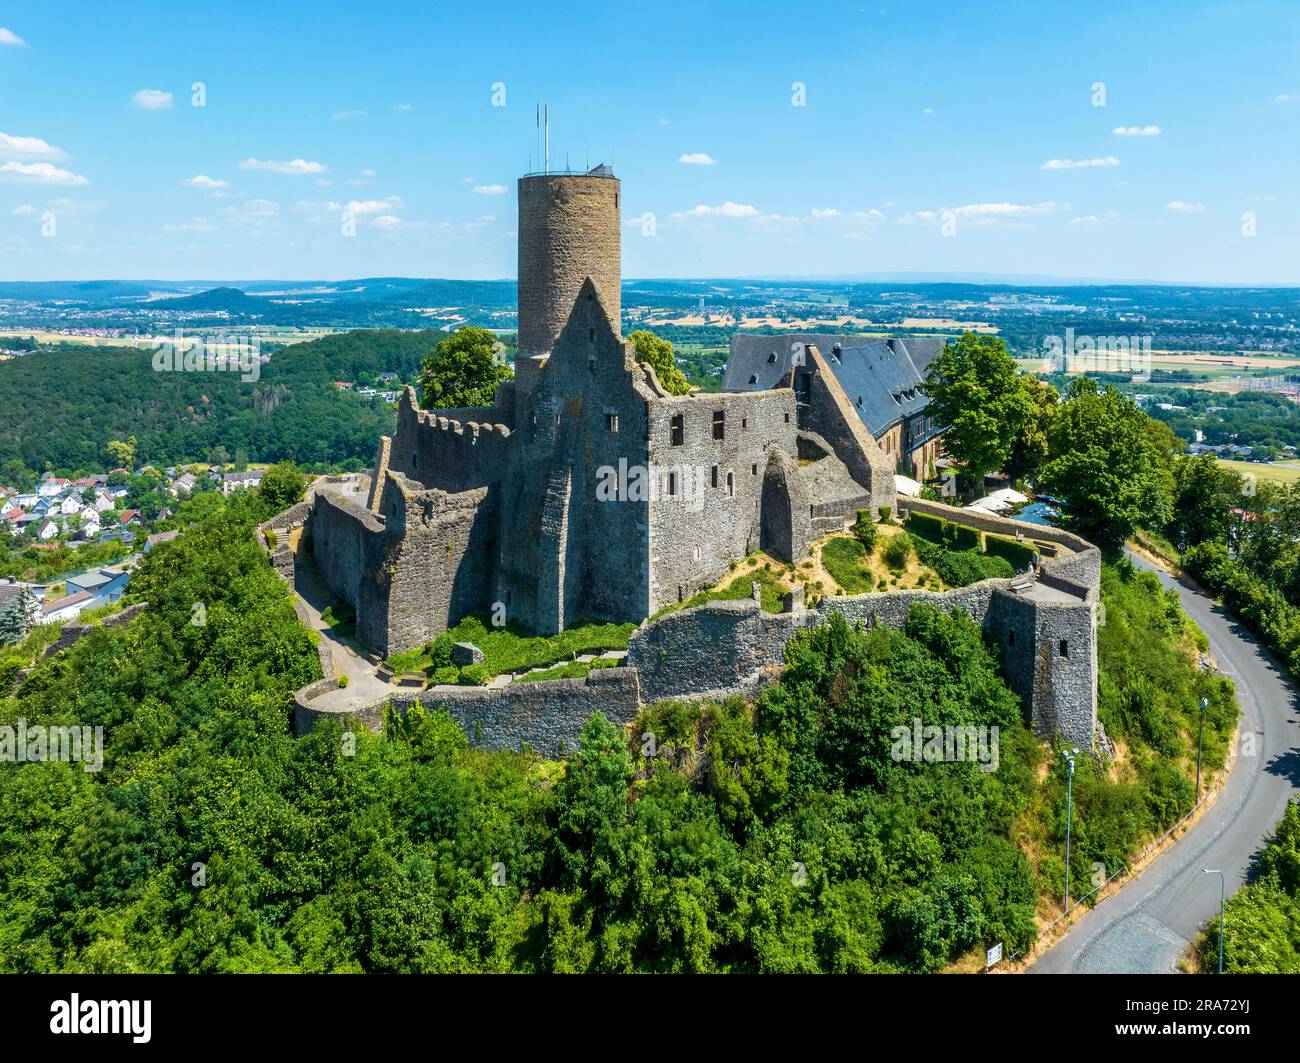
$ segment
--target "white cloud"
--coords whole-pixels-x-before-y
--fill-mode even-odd
[[[827,219],[837,217],[841,214],[837,209],[833,208],[822,209],[814,208],[810,212],[813,219]]]
[[[174,99],[171,93],[155,89],[142,89],[134,94],[132,98],[136,105],[147,110],[158,110],[170,108]]]
[[[0,165],[0,179],[10,180],[20,182],[67,186],[83,186],[91,183],[83,176],[58,168],[47,162],[41,162],[28,164],[10,161]]]
[[[299,158],[288,161],[259,160],[255,158],[249,158],[240,164],[240,169],[245,171],[260,170],[290,175],[320,174],[326,171],[327,167],[317,161],[309,161]]]
[[[1295,101],[1300,98],[1300,94],[1290,93],[1286,93],[1282,94],[1278,94],[1275,98],[1275,102],[1282,103],[1286,103]]]
[[[964,205],[951,210],[956,216],[969,218],[1023,216],[1028,215],[1045,215],[1070,210],[1071,205],[1048,201],[1035,204],[989,203]]]
[[[1116,127],[1113,131],[1114,135],[1129,137],[1148,137],[1157,136],[1162,133],[1161,127],[1154,125],[1148,125],[1146,126],[1140,126]]]
[[[1107,211],[1104,215],[1100,216],[1091,214],[1072,217],[1069,221],[1070,224],[1090,225],[1103,224],[1112,220],[1119,216],[1117,212],[1113,211]]]
[[[57,160],[65,159],[67,155],[63,150],[38,137],[15,136],[0,132],[0,156],[23,158],[41,158]]]
[[[393,111],[403,112],[413,110],[413,105],[409,103],[401,103],[393,107]]]
[[[719,205],[713,206],[701,204],[685,212],[674,213],[670,217],[675,220],[715,216],[735,219],[740,218],[756,218],[760,216],[756,208],[751,205],[742,204],[727,201]]]
[[[717,160],[706,153],[700,152],[684,153],[678,159],[679,163],[690,165],[716,165]]]
[[[13,209],[12,214],[17,215],[30,215],[35,213],[35,207],[30,204],[23,204]]]
[[[1070,204],[1053,201],[1031,204],[1019,204],[1007,202],[994,202],[965,205],[937,210],[921,210],[904,213],[897,218],[897,223],[904,225],[925,225],[942,221],[949,216],[963,220],[965,224],[973,226],[988,226],[1004,222],[1015,223],[1017,219],[1068,212],[1072,209]]]
[[[1254,195],[1250,197],[1252,201],[1264,203],[1269,203],[1276,202],[1279,197],[1274,194],[1269,194],[1267,195]]]
[[[383,212],[402,209],[404,204],[401,198],[396,196],[391,196],[383,200],[349,201],[344,209],[348,212],[357,215],[379,214]]]
[[[1199,214],[1205,213],[1206,209],[1203,203],[1192,203],[1175,200],[1168,203],[1165,208],[1176,213]]]
[[[921,112],[925,115],[934,115],[934,110],[930,107],[924,107]]]
[[[184,186],[189,187],[210,190],[228,189],[230,187],[229,182],[222,180],[216,179],[200,174],[181,182]]]
[[[1040,168],[1044,170],[1065,170],[1081,168],[1102,167],[1111,167],[1120,165],[1120,160],[1113,156],[1075,160],[1067,158],[1063,159],[1051,159],[1043,163]]]
[[[500,195],[505,194],[507,190],[505,186],[500,184],[490,184],[486,185],[478,185],[473,188],[474,193],[482,195]]]
[[[361,171],[361,177],[372,178],[377,176],[377,171],[368,168]]]
[[[0,27],[0,45],[19,46],[25,46],[26,42],[21,38],[7,28]]]
[[[486,214],[479,216],[478,221],[485,223],[492,223],[496,221],[495,215]]]
[[[386,231],[390,231],[399,228],[403,223],[401,219],[392,215],[382,215],[375,218],[371,223],[371,227]]]
[[[366,116],[367,111],[358,109],[351,109],[349,110],[342,110],[334,113],[332,117],[336,121],[345,121]]]

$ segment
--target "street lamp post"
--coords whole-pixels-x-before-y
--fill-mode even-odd
[[[1220,923],[1219,944],[1218,973],[1223,974],[1224,958],[1224,919],[1225,897],[1225,876],[1221,870],[1203,868],[1202,873],[1216,874],[1220,876],[1221,886]]]
[[[1072,800],[1072,781],[1075,767],[1074,756],[1078,751],[1076,747],[1061,751],[1068,765],[1067,778],[1067,827],[1065,873],[1065,909],[1063,915],[1068,915],[1070,907],[1070,868],[1071,846]]]
[[[1208,698],[1202,697],[1199,704],[1200,710],[1200,721],[1198,731],[1197,762],[1196,791],[1197,799],[1199,802],[1201,790],[1201,757],[1204,716],[1205,710],[1208,704]]]

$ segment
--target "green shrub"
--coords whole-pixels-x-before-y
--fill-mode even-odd
[[[985,536],[986,554],[1005,558],[1017,572],[1024,572],[1032,562],[1036,554],[1033,546],[1010,537],[987,533]]]
[[[949,522],[947,531],[948,535],[947,545],[956,550],[981,550],[982,533],[975,529],[965,525]]]
[[[943,518],[913,511],[908,517],[907,526],[909,533],[936,543],[943,543],[947,537],[948,522]]]
[[[272,529],[268,528],[264,530],[264,539],[269,549],[274,550],[278,544],[278,539],[275,533]]]
[[[892,510],[890,506],[881,506],[877,508],[880,518],[880,523],[889,524]]]
[[[449,685],[458,684],[460,680],[460,668],[453,666],[447,666],[438,668],[433,672],[430,680],[432,684],[439,685]]]
[[[486,685],[492,677],[487,667],[482,664],[471,664],[459,669],[458,684],[463,685]]]
[[[885,544],[882,556],[887,566],[896,571],[904,569],[914,552],[913,539],[905,532],[901,532],[890,537]]]
[[[443,633],[435,638],[429,647],[430,667],[436,671],[444,669],[452,665],[452,647],[455,640],[449,633]]]
[[[349,686],[350,682],[350,677],[346,674],[339,675],[337,680],[339,688],[345,688]]]
[[[856,519],[852,529],[854,535],[859,543],[864,547],[868,554],[874,549],[877,538],[877,529],[867,510],[862,509],[857,511]]]
[[[822,548],[822,563],[833,579],[848,593],[856,594],[869,592],[873,587],[871,574],[865,569],[865,563],[869,555],[867,548],[858,540],[844,537],[830,539]]]
[[[914,545],[918,558],[926,565],[935,571],[942,581],[952,587],[966,586],[989,578],[1009,578],[1015,574],[1011,564],[1004,558],[993,555],[986,555],[974,550],[956,550],[921,539],[915,539]]]

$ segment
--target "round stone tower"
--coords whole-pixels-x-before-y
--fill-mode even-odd
[[[581,174],[533,174],[518,179],[518,346],[521,355],[536,355],[550,351],[570,314],[584,279],[591,276],[614,326],[620,332],[621,282],[620,241],[620,184],[609,167],[603,165]]]

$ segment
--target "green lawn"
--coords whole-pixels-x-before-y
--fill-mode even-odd
[[[876,578],[866,567],[868,554],[864,546],[856,538],[838,537],[832,539],[822,547],[821,555],[822,563],[828,573],[844,590],[846,594],[860,594],[876,589]]]
[[[490,677],[569,661],[580,654],[627,648],[629,637],[636,628],[635,624],[596,623],[574,627],[553,636],[532,636],[513,627],[489,628],[478,617],[469,617],[424,646],[389,657],[386,663],[398,672],[424,671],[449,666],[451,645],[456,642],[468,642],[478,647],[484,654],[484,665]]]

